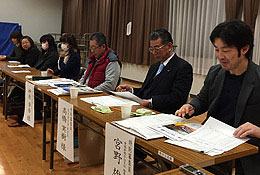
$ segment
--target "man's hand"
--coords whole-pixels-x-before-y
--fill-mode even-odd
[[[121,92],[123,92],[128,91],[132,93],[132,88],[129,86],[125,84],[123,85],[119,85],[116,89],[116,91]]]
[[[66,53],[65,51],[61,50],[60,53],[59,57],[60,56],[61,57],[65,57]]]
[[[260,127],[259,127],[248,122],[238,127],[233,134],[235,137],[239,138],[243,138],[249,135],[255,137],[260,138]]]
[[[149,105],[150,101],[148,100],[143,100],[143,102],[141,104],[142,106],[149,107]]]
[[[175,112],[175,115],[180,117],[185,118],[185,115],[188,114],[190,116],[195,112],[193,106],[189,104],[184,104],[180,109]]]
[[[54,71],[52,69],[48,68],[47,71],[48,74],[54,74]]]

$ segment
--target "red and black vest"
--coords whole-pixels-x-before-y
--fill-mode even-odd
[[[110,61],[110,60],[108,57],[109,53],[111,49],[109,47],[102,56],[100,60],[96,64],[96,59],[94,55],[90,55],[89,57],[90,61],[88,65],[87,71],[86,71],[84,79],[84,82],[86,82],[87,77],[90,71],[91,71],[91,74],[89,76],[88,86],[92,88],[94,88],[96,87],[105,81],[105,74],[106,68]]]

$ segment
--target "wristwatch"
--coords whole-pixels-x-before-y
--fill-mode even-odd
[[[153,108],[152,101],[152,97],[150,100],[149,98],[149,102],[148,106],[149,108]]]

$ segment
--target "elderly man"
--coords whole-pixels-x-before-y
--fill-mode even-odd
[[[144,100],[143,105],[164,113],[173,113],[183,105],[187,100],[188,95],[191,88],[193,77],[192,70],[192,66],[187,62],[176,55],[173,51],[173,40],[170,33],[164,29],[159,29],[151,33],[150,38],[150,44],[149,51],[151,52],[158,62],[152,65],[149,70],[144,82],[141,88],[132,88],[126,85],[121,85],[117,87],[117,91],[129,91],[133,93]]]
[[[92,53],[89,57],[88,65],[87,69],[82,77],[81,76],[80,82],[81,84],[86,85],[95,89],[100,90],[106,92],[113,90],[115,90],[116,87],[120,77],[120,70],[121,70],[119,61],[118,56],[112,49],[108,47],[106,42],[106,38],[103,33],[98,32],[93,34],[90,37],[89,47]]]
[[[176,115],[189,118],[194,115],[199,115],[207,111],[207,117],[211,116],[225,123],[235,127],[241,126],[233,133],[237,137],[243,137],[248,134],[254,136],[249,142],[259,147],[260,145],[260,139],[255,137],[258,137],[255,125],[260,127],[260,120],[259,116],[260,110],[260,67],[251,61],[251,57],[253,50],[253,34],[249,27],[243,21],[232,20],[234,21],[224,22],[215,27],[211,34],[210,39],[215,48],[215,53],[220,63],[220,64],[211,67],[205,80],[204,85],[199,94],[188,104],[183,105],[176,113]],[[241,174],[252,175],[260,171],[260,153],[236,160],[236,174]],[[253,128],[254,131],[249,131]],[[244,133],[248,131],[251,133]]]

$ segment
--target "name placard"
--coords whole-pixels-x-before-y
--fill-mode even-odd
[[[105,150],[105,155],[104,174],[107,175],[133,175],[134,165],[134,147],[135,137],[132,135],[108,123],[106,123],[106,129]]]
[[[58,101],[58,120],[57,139],[57,151],[58,151],[65,157],[71,161],[74,162],[74,139],[73,116],[73,105],[59,98]]]

